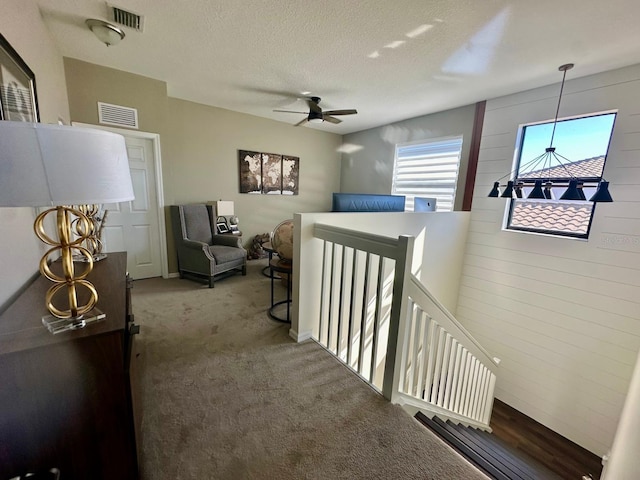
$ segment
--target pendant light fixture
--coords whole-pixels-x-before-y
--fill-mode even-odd
[[[585,201],[586,197],[583,191],[583,183],[571,172],[570,167],[573,162],[558,153],[553,145],[564,86],[567,71],[573,68],[575,64],[570,63],[559,66],[558,70],[563,72],[563,76],[549,145],[542,154],[500,178],[494,183],[488,197],[515,198],[523,198],[525,187],[532,189],[526,198],[531,199],[548,200],[553,199],[552,192],[552,187],[568,187],[558,200],[577,201]],[[609,183],[602,178],[595,193],[588,201],[593,202],[614,202],[608,190]],[[560,169],[566,173],[565,177],[569,179],[553,184],[551,172],[551,168]],[[511,178],[504,187],[504,191],[500,191],[500,181],[508,177]],[[525,170],[529,173],[517,178],[513,177],[521,170]]]

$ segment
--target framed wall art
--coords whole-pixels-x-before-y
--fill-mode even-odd
[[[39,117],[34,74],[24,61],[3,36],[0,34],[0,120],[31,122],[39,122]]]
[[[299,157],[277,154],[243,150],[239,150],[240,193],[257,194],[297,195],[299,179]]]

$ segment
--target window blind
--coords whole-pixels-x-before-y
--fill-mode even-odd
[[[436,206],[437,211],[453,211],[462,144],[462,136],[452,138],[433,140],[418,143],[404,144],[397,145],[394,167],[392,194],[402,195],[406,197],[405,210],[413,211],[413,197],[428,197],[437,199]]]

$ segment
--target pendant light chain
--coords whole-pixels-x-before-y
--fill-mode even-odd
[[[553,142],[555,134],[561,101],[565,82],[566,74],[567,70],[573,68],[574,64],[566,64],[559,67],[559,71],[563,71],[563,76],[559,96],[557,107],[555,115],[552,133],[549,148],[553,148]]]

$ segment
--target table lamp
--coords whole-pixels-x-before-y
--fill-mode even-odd
[[[82,245],[93,232],[89,218],[83,213],[88,205],[103,203],[117,203],[134,199],[125,141],[121,135],[99,130],[69,126],[0,121],[0,207],[53,207],[38,215],[34,224],[35,234],[50,247],[40,261],[40,273],[55,284],[46,292],[45,303],[50,314],[42,318],[43,324],[53,333],[84,327],[88,323],[105,318],[104,314],[95,306],[99,298],[96,289],[86,278],[94,266],[92,256]],[[56,213],[56,235],[51,236],[45,230],[45,218]],[[74,251],[86,258],[82,273],[76,274],[73,261]],[[77,287],[84,287],[90,293],[86,304],[78,306]],[[61,259],[62,275],[55,273],[50,264],[58,253]],[[66,301],[61,308],[53,304],[66,290]]]
[[[234,216],[234,201],[229,201],[220,200],[215,202],[216,214],[216,223],[218,231],[217,233],[226,233],[230,230],[228,221],[226,217]]]

